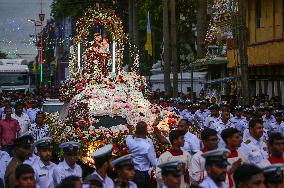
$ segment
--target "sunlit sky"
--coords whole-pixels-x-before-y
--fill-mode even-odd
[[[34,60],[37,53],[37,50],[33,42],[35,40],[34,36],[35,30],[33,23],[29,22],[28,23],[28,19],[34,19],[39,20],[38,15],[41,9],[41,0],[0,0],[0,50],[5,52],[9,54],[9,57],[16,58],[21,58],[30,60]],[[50,18],[50,6],[53,0],[42,0],[43,13],[45,13],[46,17],[45,21]],[[36,32],[40,32],[40,27],[38,27]]]

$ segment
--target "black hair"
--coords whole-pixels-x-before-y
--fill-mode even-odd
[[[209,128],[205,128],[201,133],[201,140],[206,141],[212,136],[217,136],[217,131],[213,129]]]
[[[93,185],[99,187],[99,188],[103,188],[103,184],[98,180],[96,179],[91,180],[89,181],[89,185]]]
[[[227,139],[233,136],[234,134],[239,133],[241,132],[237,129],[235,128],[226,128],[228,129],[224,129],[221,133],[221,137],[226,144],[228,144]]]
[[[80,178],[81,177],[75,176],[69,176],[65,178],[61,181],[61,183],[55,188],[75,188],[75,186],[76,182],[81,181]]]
[[[16,180],[17,179],[19,179],[22,175],[27,174],[33,174],[35,173],[33,169],[30,165],[26,164],[21,164],[16,168],[15,173]]]
[[[249,123],[249,128],[253,128],[257,125],[255,124],[263,124],[263,120],[259,118],[254,118],[250,120]]]
[[[240,183],[246,183],[251,180],[252,177],[258,174],[259,174],[263,173],[262,169],[254,165],[250,164],[244,164],[240,166],[234,171],[233,178],[237,188]]]
[[[41,115],[45,116],[45,113],[42,111],[38,111],[36,114],[36,116],[43,114]]]
[[[275,133],[271,133],[269,137],[269,140],[268,141],[271,146],[273,144],[275,140],[283,140],[284,138],[284,137],[283,133],[277,132],[273,132]]]
[[[190,123],[192,122],[187,121],[189,120],[185,118],[183,118],[178,121],[180,122],[181,121],[185,121],[188,126],[193,124]]]
[[[169,134],[169,139],[172,145],[174,141],[174,140],[178,139],[180,137],[185,135],[185,132],[181,130],[172,130]]]
[[[137,135],[142,135],[147,134],[147,124],[145,122],[141,121],[142,122],[138,122],[136,126],[136,130],[135,133]]]
[[[95,159],[95,165],[97,169],[99,169],[103,166],[105,162],[109,161],[112,157],[111,152],[110,154],[102,157],[98,158]]]

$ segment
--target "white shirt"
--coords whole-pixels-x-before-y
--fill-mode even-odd
[[[275,132],[279,131],[280,132],[279,130],[282,122],[280,122],[280,123],[276,121],[272,123],[269,125],[269,131],[271,132]]]
[[[1,166],[0,171],[0,177],[3,181],[4,183],[4,177],[6,169],[11,159],[11,158],[7,152],[0,150],[0,168]]]
[[[244,130],[249,128],[249,119],[248,121],[245,117],[243,120],[242,119],[238,126],[238,130],[242,132],[244,132]]]
[[[175,155],[173,155],[168,151],[165,152],[159,157],[158,162],[159,165],[173,161],[179,161],[185,164],[185,168],[188,169],[189,164],[191,157],[191,155],[186,151],[182,150],[182,155],[173,156]],[[180,186],[181,188],[185,188],[189,187],[189,184],[185,182],[184,176],[186,175],[184,174],[182,174],[181,177],[181,181]],[[162,177],[161,170],[158,166],[157,168],[157,182],[159,185],[161,181],[162,183]]]
[[[184,119],[186,117],[188,113],[190,113],[188,109],[185,109],[180,112],[180,117],[181,115]]]
[[[227,123],[224,123],[220,118],[220,120],[213,124],[212,127],[209,128],[215,129],[218,133],[220,135],[223,130],[229,128],[235,128],[234,124],[230,122],[230,121],[229,119]]]
[[[199,123],[199,125],[202,129],[204,127],[205,119],[210,115],[210,111],[206,109],[202,112],[201,110],[197,110],[195,113],[195,117]]]
[[[195,153],[199,151],[200,151],[200,147],[201,143],[198,137],[190,132],[188,131],[184,136],[185,141],[183,149],[188,152],[191,153]]]
[[[220,120],[220,117],[217,117],[209,116],[205,119],[205,123],[204,126],[211,128],[213,124]]]
[[[229,186],[226,186],[225,181],[224,183],[223,181],[221,186],[217,186],[215,182],[208,176],[207,176],[201,184],[199,184],[200,187],[205,188],[226,188]]]
[[[198,184],[203,181],[207,174],[205,170],[205,158],[201,156],[203,153],[202,151],[198,151],[197,153],[193,155],[189,164],[189,174],[192,180],[195,185]]]
[[[251,136],[248,136],[250,137],[246,140],[244,140],[244,141],[239,149],[246,157],[247,155],[248,161],[249,163],[257,165],[263,160],[268,158],[267,146],[265,142],[263,140],[263,138],[262,138],[258,141]]]
[[[53,172],[55,184],[56,185],[60,184],[62,180],[69,176],[76,176],[81,178],[82,180],[82,168],[77,164],[75,164],[74,168],[72,168],[67,164],[65,160],[64,161],[59,163],[54,169],[54,172]]]
[[[270,125],[276,121],[276,120],[272,114],[270,117],[268,117],[265,115],[263,116],[262,116],[264,128],[267,128],[265,129],[270,130]]]
[[[27,165],[33,166],[35,163],[39,158],[38,156],[33,153],[31,157],[28,157],[30,158],[26,160],[25,159],[24,164],[29,164]]]
[[[27,108],[27,113],[30,119],[31,123],[34,123],[35,121],[37,112],[38,112],[41,110],[37,108],[29,108],[28,110]]]
[[[279,132],[284,133],[284,122],[282,122],[279,126],[277,130]]]
[[[36,161],[33,166],[32,166],[35,172],[36,187],[39,188],[53,188],[55,187],[54,182],[54,177],[53,173],[56,166],[57,165],[51,162],[50,161],[49,165],[45,166],[43,162],[40,159]]]
[[[105,179],[104,177],[103,179],[96,171],[91,175],[96,175],[99,179],[102,184],[103,184],[103,188],[114,188],[114,183],[111,178],[110,178],[106,175]]]
[[[151,166],[156,167],[157,163],[157,159],[153,143],[151,139],[147,138],[145,139],[141,138],[137,138],[131,135],[128,135],[126,138],[126,144],[130,153],[133,155],[133,159],[135,170],[142,171],[149,171],[150,167]]]
[[[20,136],[24,135],[27,131],[28,132],[29,127],[31,124],[29,116],[25,113],[22,113],[21,116],[17,116],[16,114],[12,114],[11,118],[12,116],[12,118],[17,120],[19,122],[20,128],[20,133],[19,131]]]
[[[49,137],[50,135],[50,133],[48,125],[46,124],[41,127],[37,127],[37,125],[38,124],[35,123],[31,124],[31,125],[29,129],[30,134],[32,135],[35,141],[37,141],[45,137]]]
[[[242,121],[246,118],[242,116],[240,117],[235,116],[230,119],[230,120],[235,126],[235,128],[242,132],[243,132],[243,130]]]
[[[186,118],[193,126],[195,123],[195,113],[192,114],[189,110],[189,114],[188,112],[183,118]]]

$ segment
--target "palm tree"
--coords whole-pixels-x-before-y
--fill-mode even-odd
[[[176,27],[176,0],[170,0],[171,21],[171,59],[173,70],[172,69],[173,75],[173,97],[178,97],[178,73],[177,66],[178,68],[177,61],[177,44]]]
[[[165,90],[168,95],[171,95],[171,90],[170,69],[170,51],[169,32],[169,21],[168,12],[169,14],[168,0],[163,0],[163,32],[164,50],[164,86]]]
[[[196,27],[197,31],[197,58],[201,58],[205,56],[206,54],[205,43],[205,39],[208,26],[207,17],[207,0],[197,0],[198,5],[197,6],[197,23]]]

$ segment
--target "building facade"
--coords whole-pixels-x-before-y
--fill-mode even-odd
[[[246,0],[247,20],[246,20],[248,31],[248,51],[249,75],[250,93],[253,95],[267,94],[271,97],[278,96],[282,98],[282,103],[284,100],[284,0]],[[227,52],[228,66],[229,74],[236,76],[240,76],[240,62],[238,52],[237,50],[228,50]]]

